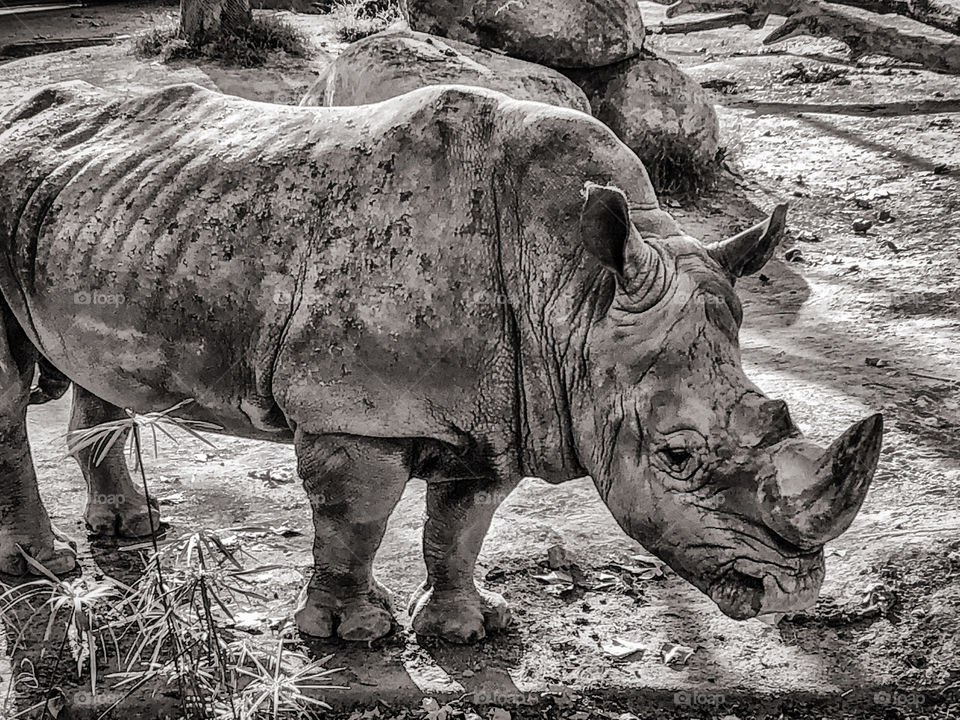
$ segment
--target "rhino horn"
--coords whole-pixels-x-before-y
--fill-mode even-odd
[[[768,218],[734,236],[720,242],[709,245],[706,251],[734,277],[740,277],[758,272],[770,258],[781,239],[786,225],[787,204],[778,204]]]
[[[757,490],[761,516],[765,524],[779,536],[801,548],[814,549],[837,537],[849,527],[863,502],[877,466],[883,436],[882,415],[876,414],[853,425],[824,452],[811,443],[800,440],[787,440],[773,456],[773,472],[764,478]]]

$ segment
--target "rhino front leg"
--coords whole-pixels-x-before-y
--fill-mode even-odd
[[[505,467],[498,471],[494,463],[480,464],[478,477],[458,479],[459,472],[452,472],[449,477],[436,476],[428,480],[427,501],[427,519],[424,530],[423,547],[428,579],[415,594],[410,604],[414,630],[421,635],[440,637],[452,642],[471,643],[484,638],[487,633],[503,629],[510,623],[510,613],[506,601],[498,594],[477,587],[474,578],[476,561],[493,516],[500,503],[518,485],[519,475]]]
[[[151,513],[143,492],[137,488],[129,473],[124,455],[124,449],[128,432],[124,432],[98,464],[95,460],[98,454],[96,445],[74,453],[86,482],[88,495],[84,517],[89,530],[94,534],[104,536],[139,537],[148,536],[159,527],[159,512],[154,502],[152,513],[152,520],[155,526],[151,528]],[[110,421],[125,419],[127,414],[120,408],[105,401],[75,384],[69,427],[70,431],[91,427]]]
[[[0,310],[0,572],[19,575],[34,569],[23,559],[20,549],[43,564],[49,571],[59,574],[71,571],[76,566],[76,553],[68,541],[53,530],[49,517],[40,497],[27,435],[26,414],[36,353],[26,340],[7,309],[3,306]]]
[[[372,563],[385,531],[389,515],[399,500],[410,474],[404,444],[388,440],[339,435],[311,435],[298,431],[295,438],[299,472],[312,506],[315,530],[313,575],[300,598],[295,616],[298,628],[306,634],[319,637],[338,636],[346,640],[369,641],[388,635],[394,628],[389,591],[377,582],[372,571]]]

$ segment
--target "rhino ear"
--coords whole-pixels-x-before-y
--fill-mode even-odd
[[[583,245],[604,267],[613,272],[622,280],[624,275],[626,247],[631,230],[631,223],[628,204],[625,194],[618,188],[587,182],[584,187],[583,194],[585,198],[580,217],[580,234]]]
[[[770,258],[781,239],[786,225],[786,214],[788,206],[780,203],[767,219],[730,238],[708,246],[707,251],[717,262],[735,277],[740,277],[758,272]]]

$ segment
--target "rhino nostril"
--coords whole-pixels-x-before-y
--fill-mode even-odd
[[[764,587],[762,578],[743,572],[740,570],[734,569],[729,572],[731,580],[736,582],[751,590],[762,591]]]

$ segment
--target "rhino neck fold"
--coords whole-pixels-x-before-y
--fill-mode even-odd
[[[514,351],[515,395],[517,446],[524,474],[556,483],[587,475],[576,452],[569,391],[583,365],[583,343],[586,337],[584,317],[592,315],[591,293],[580,284],[586,282],[578,268],[572,267],[570,258],[543,244],[543,239],[525,229],[517,197],[511,188],[497,188],[495,184],[492,195],[497,220],[498,268],[502,295],[511,300],[505,306],[507,328]]]

